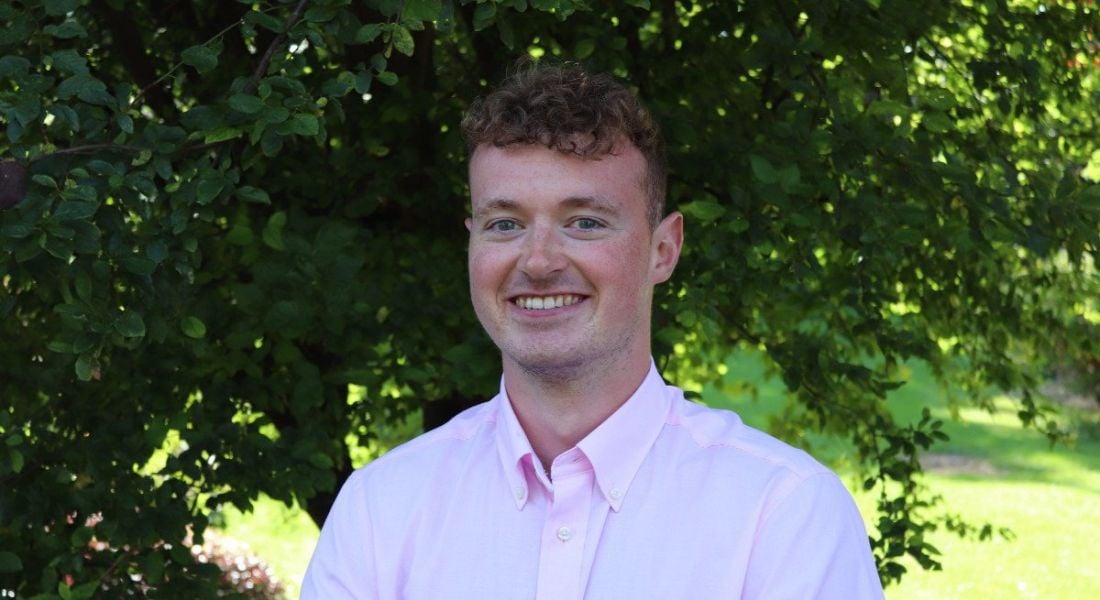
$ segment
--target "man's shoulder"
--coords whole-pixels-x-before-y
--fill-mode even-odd
[[[720,460],[727,460],[742,466],[749,464],[766,469],[774,469],[784,471],[800,479],[831,471],[805,452],[743,422],[738,414],[730,410],[714,408],[683,400],[675,405],[669,416],[668,425],[687,434],[698,449]]]
[[[377,471],[388,472],[400,472],[405,469],[421,467],[432,467],[443,457],[461,453],[463,447],[469,447],[476,444],[480,446],[496,425],[497,409],[494,401],[490,400],[476,405],[465,410],[443,425],[421,434],[402,444],[398,445],[360,469],[367,474]]]

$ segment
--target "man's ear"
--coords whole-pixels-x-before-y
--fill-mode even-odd
[[[468,217],[467,217],[464,222],[466,227],[468,231],[472,233],[472,218]]]
[[[665,217],[653,232],[651,251],[651,283],[655,285],[665,282],[671,277],[679,258],[683,241],[683,216],[680,212],[676,211]]]

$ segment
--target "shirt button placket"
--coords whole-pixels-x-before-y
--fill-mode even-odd
[[[585,586],[580,579],[583,571],[584,548],[587,523],[591,507],[594,480],[591,469],[555,477],[552,501],[549,506],[543,531],[539,560],[539,569],[536,599],[541,600],[569,600],[581,597]]]

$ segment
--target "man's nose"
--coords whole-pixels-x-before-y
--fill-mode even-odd
[[[521,271],[529,277],[537,279],[551,275],[564,269],[567,263],[561,241],[553,227],[538,226],[531,229],[524,243],[524,247],[519,266]]]

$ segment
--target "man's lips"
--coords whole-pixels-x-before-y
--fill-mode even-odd
[[[570,306],[579,303],[588,297],[578,294],[565,293],[563,294],[518,295],[511,298],[510,301],[519,308],[525,310],[551,310]]]

